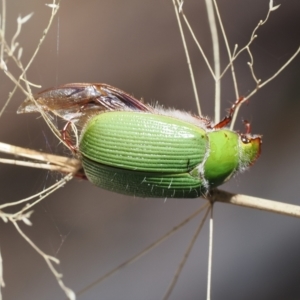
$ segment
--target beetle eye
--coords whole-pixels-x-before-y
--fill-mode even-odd
[[[241,136],[241,141],[245,144],[251,143],[250,142],[250,140],[244,135]]]

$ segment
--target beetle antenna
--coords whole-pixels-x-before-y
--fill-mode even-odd
[[[246,131],[245,134],[250,134],[251,132],[251,125],[249,121],[245,120],[243,120],[243,122],[245,126]]]

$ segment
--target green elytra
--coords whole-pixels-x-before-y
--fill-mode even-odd
[[[206,194],[208,190],[225,182],[236,173],[245,169],[256,160],[260,152],[260,137],[246,137],[228,129],[211,129],[200,127],[183,120],[164,115],[132,111],[103,112],[91,119],[87,124],[81,136],[79,147],[86,176],[94,184],[105,189],[124,194],[146,197],[194,198]]]

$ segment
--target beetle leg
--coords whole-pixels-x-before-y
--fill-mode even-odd
[[[71,123],[71,121],[68,121],[65,125],[63,129],[61,131],[62,140],[63,140],[71,151],[75,153],[77,152],[77,147],[74,146],[71,140],[71,138],[69,132],[69,127]]]
[[[70,135],[69,130],[69,128],[72,122],[70,119],[65,125],[61,131],[61,135],[62,139],[66,144],[70,150],[76,154],[77,151],[77,147],[73,145]],[[77,112],[83,112],[86,107],[87,107],[89,103],[85,103],[81,105]]]
[[[213,129],[220,129],[224,127],[230,123],[232,119],[234,113],[239,104],[244,100],[244,97],[239,97],[241,98],[237,99],[230,109],[229,111],[229,115],[225,116],[223,120],[222,120],[218,123],[215,125],[214,125]]]

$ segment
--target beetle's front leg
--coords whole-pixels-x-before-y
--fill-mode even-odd
[[[229,115],[225,116],[223,120],[220,121],[220,122],[213,126],[213,129],[219,129],[223,128],[228,125],[231,121],[233,117],[233,115],[237,107],[244,101],[244,97],[239,97],[241,98],[237,99],[230,109],[229,111]]]

